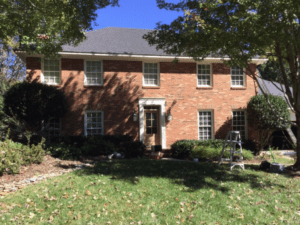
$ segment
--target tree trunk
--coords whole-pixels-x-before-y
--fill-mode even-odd
[[[296,161],[294,165],[294,169],[296,170],[300,170],[300,125],[299,127],[300,123],[300,115],[297,115],[297,112],[296,115],[296,122],[298,126],[297,127],[297,140],[296,144],[297,142],[296,153]]]

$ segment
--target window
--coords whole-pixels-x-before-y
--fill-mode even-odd
[[[144,68],[143,85],[146,86],[159,86],[159,71],[158,64],[156,63],[144,63]]]
[[[146,134],[157,134],[158,121],[157,118],[157,111],[155,112],[148,112],[144,113],[146,114]]]
[[[42,82],[48,84],[59,84],[60,82],[60,60],[49,60],[45,59],[44,62],[43,74],[42,79],[43,79]]]
[[[236,131],[240,131],[240,133],[242,140],[245,140],[246,138],[246,123],[245,112],[243,111],[234,111],[232,112],[232,116],[233,130]]]
[[[102,62],[100,61],[85,61],[85,82],[84,80],[85,85],[103,85],[103,77],[102,66]]]
[[[231,68],[231,86],[234,87],[244,87],[245,85],[245,77],[244,73],[243,68],[242,68],[235,66]]]
[[[86,111],[85,114],[85,135],[102,135],[104,134],[103,115],[103,111]]]
[[[203,140],[212,139],[212,132],[213,128],[212,123],[213,116],[212,115],[212,111],[199,111],[199,140]]]
[[[55,136],[59,136],[61,133],[61,125],[60,118],[52,118],[47,122],[49,123],[44,124],[44,126],[43,128],[46,135],[46,138],[49,139],[50,139]]]
[[[211,87],[212,84],[211,73],[210,65],[199,64],[197,67],[197,71],[198,83],[197,85],[201,87]]]

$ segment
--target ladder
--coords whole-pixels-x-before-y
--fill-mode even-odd
[[[226,137],[222,150],[221,154],[218,161],[218,165],[219,165],[224,161],[228,161],[230,165],[230,169],[232,172],[233,167],[236,166],[240,166],[243,170],[245,169],[244,164],[242,150],[242,144],[241,140],[240,133],[239,131],[229,131],[226,136]],[[230,153],[230,158],[223,158],[224,151],[229,151]],[[239,154],[239,158],[237,162],[233,162],[233,156],[237,154],[238,156]],[[239,149],[237,151],[236,146],[239,145]],[[226,149],[226,146],[227,148],[229,143],[229,149]]]

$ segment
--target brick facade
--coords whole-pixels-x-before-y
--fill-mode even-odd
[[[143,61],[103,60],[104,86],[84,86],[84,59],[72,59],[62,58],[61,63],[61,83],[58,88],[64,90],[67,96],[70,107],[70,111],[62,120],[62,134],[75,135],[83,134],[84,130],[84,110],[104,110],[104,126],[105,134],[128,134],[133,135],[135,139],[139,139],[139,122],[133,122],[132,116],[134,110],[138,111],[138,102],[139,98],[165,98],[166,104],[165,108],[167,113],[169,109],[174,119],[170,122],[166,121],[166,138],[167,148],[176,141],[182,139],[198,139],[198,111],[208,109],[213,111],[214,138],[224,138],[228,130],[232,130],[232,122],[231,118],[232,110],[240,109],[244,109],[252,96],[256,95],[257,90],[254,80],[246,75],[246,84],[244,88],[231,88],[230,68],[221,63],[212,63],[211,65],[213,75],[211,88],[197,88],[197,80],[196,63],[180,63],[174,64],[170,62],[159,62],[160,72],[160,86],[155,88],[149,87],[143,87]],[[40,80],[41,72],[41,63],[38,58],[26,57],[28,79],[35,80]],[[247,70],[246,74],[256,70],[256,65],[252,64]],[[248,128],[248,138],[254,139],[255,135],[254,132]]]

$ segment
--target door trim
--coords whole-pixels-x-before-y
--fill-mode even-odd
[[[161,137],[161,141],[162,149],[166,149],[166,136],[165,117],[165,98],[139,98],[139,130],[140,142],[141,140],[144,144],[145,137],[145,133],[144,116],[144,106],[149,106],[151,105],[156,106],[160,106],[160,113],[159,111],[160,117],[160,125]]]

